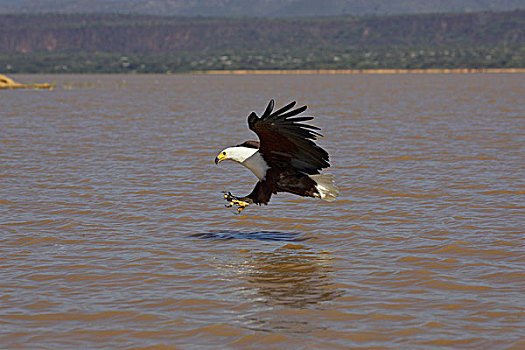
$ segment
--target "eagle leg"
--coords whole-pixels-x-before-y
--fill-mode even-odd
[[[237,206],[237,212],[240,213],[249,205],[253,203],[253,202],[250,198],[246,197],[241,198],[233,195],[229,192],[223,192],[224,194],[224,198],[228,203],[225,207],[231,207],[235,205]]]

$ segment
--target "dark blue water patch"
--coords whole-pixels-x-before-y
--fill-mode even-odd
[[[191,234],[191,237],[202,239],[228,240],[235,239],[252,239],[266,241],[285,241],[296,242],[303,241],[311,239],[311,237],[304,237],[302,233],[298,232],[263,231],[255,231],[251,232],[243,231],[219,230],[202,233]]]

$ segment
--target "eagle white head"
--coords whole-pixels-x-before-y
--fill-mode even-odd
[[[229,147],[223,150],[219,153],[215,159],[216,164],[224,160],[231,160],[242,164],[243,162],[257,152],[257,149],[250,148],[238,146],[233,147]]]
[[[260,180],[264,179],[267,171],[269,167],[258,151],[258,148],[252,147],[248,147],[243,144],[238,146],[230,147],[223,150],[217,155],[215,159],[215,163],[217,164],[224,160],[231,160],[243,165],[252,171],[257,177]]]

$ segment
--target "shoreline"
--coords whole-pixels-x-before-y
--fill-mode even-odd
[[[57,75],[302,75],[313,75],[317,74],[322,75],[393,75],[412,74],[416,75],[421,74],[521,74],[525,73],[525,68],[459,68],[455,69],[443,68],[428,68],[424,69],[243,69],[221,70],[202,70],[179,72],[151,73],[135,72],[108,72],[102,73],[98,72],[88,73],[64,72],[42,73],[12,73],[11,76]],[[9,88],[25,87],[44,87],[38,85],[49,85],[47,84],[34,84],[30,85],[17,83],[8,78],[11,84],[5,84],[8,82],[0,80],[0,88],[3,84],[10,85]],[[0,77],[7,78],[6,76],[0,73]],[[13,83],[20,86],[12,86]]]
[[[346,74],[350,75],[355,74],[464,74],[487,73],[495,74],[508,73],[525,73],[525,68],[460,68],[452,69],[429,68],[425,69],[301,69],[291,70],[281,69],[259,70],[251,70],[247,69],[243,70],[214,70],[189,72],[189,74],[206,75],[247,75],[251,74],[256,75],[270,75],[303,74]]]

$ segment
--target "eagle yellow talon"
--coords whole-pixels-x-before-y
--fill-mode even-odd
[[[237,211],[239,213],[240,213],[247,207],[245,206],[238,206]]]
[[[240,207],[245,207],[249,205],[250,205],[250,203],[239,200],[234,199],[234,200],[231,201],[231,203]]]
[[[247,206],[251,204],[251,203],[242,200],[237,197],[233,196],[230,192],[224,192],[224,199],[229,202],[224,206],[228,207],[237,206],[237,212],[239,213],[243,211]]]
[[[235,199],[231,201],[230,204],[238,206],[237,207],[237,212],[240,213],[249,205],[251,204],[240,200],[238,200]]]

